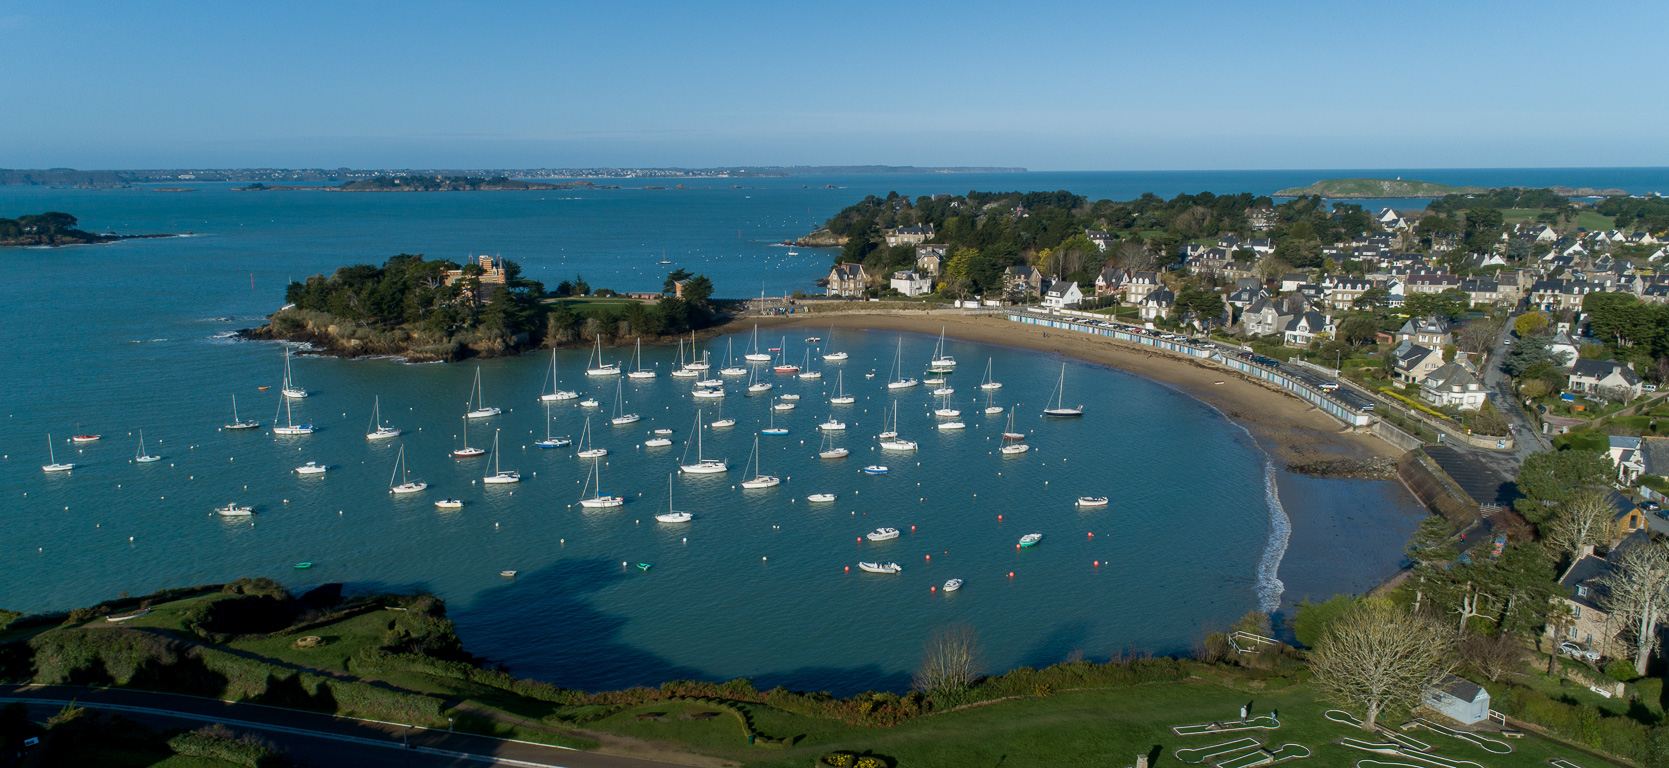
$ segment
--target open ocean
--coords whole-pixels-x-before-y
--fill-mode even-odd
[[[0,324],[10,335],[8,364],[0,367],[0,606],[33,612],[87,605],[116,594],[265,575],[298,590],[332,580],[360,589],[430,589],[445,598],[470,650],[556,684],[592,688],[751,675],[761,684],[840,691],[906,687],[923,638],[940,624],[967,620],[982,632],[989,669],[1056,663],[1076,649],[1093,658],[1128,649],[1175,652],[1260,604],[1363,590],[1394,570],[1419,506],[1396,484],[1280,477],[1278,504],[1267,498],[1267,458],[1245,432],[1205,404],[1132,374],[1033,352],[950,341],[961,367],[952,379],[967,431],[934,432],[927,387],[890,394],[882,385],[901,339],[905,364],[918,374],[936,339],[886,333],[817,333],[853,356],[818,382],[780,381],[776,393],[801,393],[796,409],[776,417],[791,434],[761,439],[763,464],[786,483],[763,492],[734,489],[770,403],[733,383],[722,407],[739,425],[706,433],[706,452],[732,461],[728,475],[673,478],[676,506],[697,516],[682,527],[653,522],[700,407],[711,421],[715,404],[690,398],[688,380],[668,378],[675,349],[644,350],[659,379],[622,383],[620,393],[642,423],[609,427],[617,383],[580,376],[585,352],[558,353],[559,377],[602,401],[591,426],[611,454],[602,468],[605,488],[631,498],[622,510],[583,513],[574,505],[587,467],[569,449],[537,450],[546,412],[536,401],[551,359],[540,355],[481,363],[487,398],[506,414],[470,426],[469,443],[486,448],[498,431],[504,468],[523,472],[521,485],[481,486],[484,459],[451,459],[475,366],[297,358],[296,376],[314,395],[294,403],[295,418],[321,427],[310,437],[220,431],[236,394],[241,416],[274,422],[281,347],[223,339],[279,306],[286,281],[404,252],[450,257],[500,253],[549,285],[581,273],[594,287],[657,290],[671,261],[712,278],[721,297],[810,290],[832,260],[826,251],[777,247],[867,194],[1063,188],[1098,199],[1197,191],[1265,193],[1330,177],[1394,175],[1450,183],[1620,187],[1639,193],[1669,188],[1666,169],[1057,173],[684,180],[691,190],[583,190],[545,193],[234,193],[228,185],[192,185],[191,192],[0,187],[0,217],[58,209],[95,231],[194,235],[73,248],[0,250],[12,278],[0,285]],[[988,358],[1005,387],[995,393],[1036,448],[1008,459],[994,453],[1005,417],[986,417],[977,384]],[[838,409],[851,459],[829,462],[814,457],[837,369],[859,403]],[[1083,420],[1050,423],[1037,416],[1066,363],[1067,397],[1088,406]],[[890,405],[920,453],[883,456],[871,448]],[[427,493],[391,498],[387,482],[400,446]],[[383,444],[363,440],[373,398],[381,395],[384,417],[407,433]],[[578,437],[587,411],[565,403],[553,409],[551,429]],[[210,509],[232,501],[256,505],[254,520],[219,519]],[[82,465],[68,475],[45,475],[49,432],[59,459]],[[857,574],[857,561],[898,561],[901,576]],[[672,448],[642,449],[648,428],[674,428]],[[1081,494],[1112,496],[1110,508],[1080,513],[1070,501]],[[903,537],[879,545],[858,540],[878,525],[901,528]],[[334,467],[323,477],[299,477],[289,470],[311,459]],[[139,429],[161,463],[132,464]],[[461,512],[436,511],[431,502],[450,495],[470,502]],[[806,353],[805,330],[785,340],[790,360]],[[64,441],[75,432],[102,433],[102,442],[73,447]],[[931,590],[952,576],[968,581],[955,595]],[[835,505],[807,505],[807,493],[839,493]],[[1016,550],[1019,535],[1045,533],[1037,549]],[[879,477],[857,471],[875,461],[892,469]],[[722,361],[725,340],[702,345]]]

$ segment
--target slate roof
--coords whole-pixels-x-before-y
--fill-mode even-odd
[[[1583,359],[1577,361],[1571,366],[1570,375],[1586,378],[1601,379],[1606,377],[1614,370],[1618,372],[1626,382],[1632,385],[1640,383],[1640,379],[1636,373],[1625,365],[1616,361]]]
[[[1482,687],[1473,682],[1451,674],[1446,676],[1434,687],[1439,690],[1464,702],[1475,702],[1484,691]]]

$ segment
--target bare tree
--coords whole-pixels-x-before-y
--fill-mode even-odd
[[[1457,648],[1460,658],[1471,668],[1494,682],[1504,674],[1516,671],[1523,666],[1525,657],[1524,649],[1519,640],[1506,633],[1495,635],[1474,634],[1462,640]]]
[[[1617,568],[1600,580],[1606,589],[1602,597],[1602,607],[1615,618],[1627,625],[1635,646],[1635,666],[1637,674],[1644,677],[1648,658],[1656,642],[1658,625],[1669,606],[1669,549],[1657,544],[1648,543],[1629,547],[1617,555]]]
[[[1575,625],[1577,617],[1575,612],[1569,603],[1561,600],[1553,603],[1548,612],[1546,621],[1548,630],[1552,636],[1552,649],[1548,651],[1549,656],[1547,674],[1554,675],[1559,654],[1557,648],[1569,629]]]
[[[1309,657],[1314,679],[1326,697],[1342,705],[1363,709],[1362,729],[1373,731],[1379,715],[1417,706],[1424,692],[1453,669],[1453,633],[1446,626],[1384,600],[1367,600],[1334,622]]]
[[[1459,341],[1459,347],[1464,351],[1470,354],[1482,354],[1493,348],[1500,331],[1500,326],[1491,320],[1479,319],[1468,323],[1462,331]]]
[[[1607,494],[1600,491],[1591,491],[1577,496],[1565,502],[1550,526],[1547,536],[1549,543],[1559,552],[1575,557],[1586,547],[1599,544],[1609,538],[1614,510],[1607,501]]]
[[[1145,271],[1151,271],[1157,266],[1157,260],[1154,254],[1143,243],[1127,240],[1119,243],[1113,258],[1117,265],[1128,272]]]
[[[1291,265],[1272,254],[1268,254],[1257,261],[1254,267],[1254,272],[1261,279],[1265,281],[1274,280],[1293,270]]]
[[[982,650],[976,630],[968,624],[952,624],[936,630],[924,645],[922,659],[914,677],[915,688],[924,692],[962,691],[972,684],[978,672],[979,659]]]

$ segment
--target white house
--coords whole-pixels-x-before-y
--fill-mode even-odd
[[[1568,390],[1572,392],[1585,392],[1627,401],[1639,397],[1642,391],[1642,381],[1633,369],[1633,363],[1625,365],[1616,361],[1596,360],[1578,360],[1572,365],[1568,374]]]
[[[1144,321],[1150,321],[1160,318],[1169,318],[1175,303],[1175,294],[1167,288],[1161,288],[1150,293],[1142,299],[1139,305],[1140,318]]]
[[[1637,437],[1610,435],[1609,441],[1608,455],[1618,470],[1618,480],[1623,484],[1632,486],[1646,470],[1644,454],[1641,449],[1642,439]]]
[[[931,280],[926,276],[913,271],[900,271],[893,274],[890,281],[891,288],[907,296],[921,296],[931,293]]]
[[[1305,347],[1318,337],[1334,332],[1334,327],[1330,316],[1313,311],[1307,311],[1293,317],[1283,330],[1284,346]]]
[[[1479,410],[1487,398],[1486,389],[1474,374],[1459,362],[1449,362],[1431,371],[1420,384],[1422,398],[1440,407],[1454,407],[1464,410]]]
[[[1042,303],[1044,307],[1063,308],[1077,306],[1083,299],[1083,295],[1075,281],[1053,280],[1045,280],[1042,286]]]
[[[1423,696],[1424,704],[1449,718],[1466,725],[1471,725],[1488,719],[1491,706],[1489,693],[1482,686],[1454,675],[1445,675],[1443,679],[1426,691]]]

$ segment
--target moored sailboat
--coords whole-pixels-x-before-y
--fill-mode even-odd
[[[404,450],[402,446],[397,456],[396,466],[390,478],[390,492],[394,494],[409,494],[427,489],[427,483],[422,481],[410,481],[404,457]],[[398,485],[393,481],[397,475],[401,481]]]

